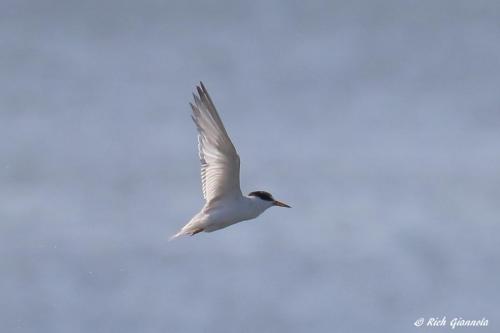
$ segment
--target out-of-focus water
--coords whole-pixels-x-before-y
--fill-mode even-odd
[[[500,139],[500,4],[493,1],[310,1],[199,2],[183,1],[1,1],[0,6],[0,261],[0,332],[403,332],[427,330],[412,326],[417,317],[442,316],[489,320],[489,326],[479,331],[499,331]],[[195,131],[189,116],[190,93],[201,78],[207,86],[242,157],[242,191],[267,190],[294,207],[289,210],[273,208],[259,218],[218,232],[172,242],[166,242],[202,205]]]

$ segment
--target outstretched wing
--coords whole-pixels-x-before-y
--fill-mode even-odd
[[[226,197],[241,195],[239,176],[240,166],[240,159],[228,135],[211,99],[204,85],[200,81],[200,86],[196,86],[198,95],[193,94],[194,100],[194,104],[190,103],[193,112],[192,118],[197,127],[198,133],[198,142],[199,156],[201,164],[201,175],[203,196],[207,202]]]

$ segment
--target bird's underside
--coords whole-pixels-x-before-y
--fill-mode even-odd
[[[192,236],[205,230],[203,228],[199,228],[197,229],[196,229],[189,235]]]
[[[206,232],[211,232],[222,229],[237,223],[257,217],[264,210],[256,209],[255,205],[251,199],[242,195],[240,198],[233,198],[207,203],[200,212],[193,217],[181,230],[181,231],[173,237],[184,235],[194,235],[203,231]]]

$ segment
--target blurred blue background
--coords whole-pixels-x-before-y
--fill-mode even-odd
[[[500,187],[500,3],[495,1],[179,1],[42,1],[2,0],[0,4],[0,259],[0,332],[395,332],[426,331],[412,326],[418,317],[440,316],[489,319],[489,326],[479,331],[499,331]],[[270,209],[257,220],[212,233],[170,242],[166,241],[202,207],[195,129],[190,118],[191,91],[203,79],[242,158],[242,191],[267,190],[294,207],[290,210]]]

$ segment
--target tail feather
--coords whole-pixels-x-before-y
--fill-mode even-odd
[[[192,236],[197,233],[204,231],[204,225],[203,221],[201,217],[201,213],[197,213],[186,225],[184,225],[180,231],[171,237],[170,237],[169,241],[173,240],[181,236],[188,235]]]
[[[177,238],[178,238],[178,237],[183,235],[182,230],[180,231],[169,238],[169,241],[171,241]]]
[[[192,236],[200,232],[204,231],[204,229],[200,227],[194,227],[187,225],[186,226],[182,228],[179,232],[169,238],[169,241],[171,241],[181,236],[187,235]]]

